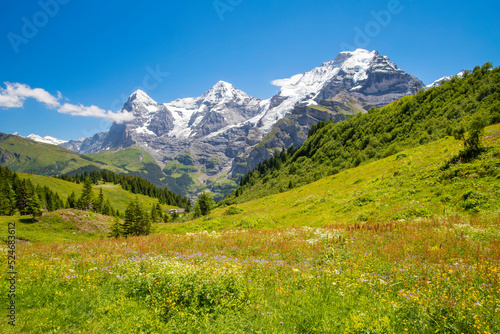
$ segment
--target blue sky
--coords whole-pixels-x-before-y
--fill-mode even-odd
[[[110,121],[104,118],[75,116],[69,114],[97,115],[103,111],[119,111],[127,97],[137,88],[142,88],[158,102],[168,102],[174,99],[201,95],[219,80],[224,80],[255,97],[269,98],[280,89],[269,84],[272,80],[284,78],[310,70],[325,61],[332,60],[347,46],[376,50],[389,57],[402,69],[418,77],[426,83],[490,61],[496,66],[500,66],[500,6],[498,1],[467,2],[463,1],[392,0],[376,1],[355,0],[349,1],[315,0],[229,0],[119,1],[69,0],[11,1],[0,2],[0,88],[5,91],[7,81],[17,93],[26,88],[40,88],[60,100],[53,102],[50,97],[38,95],[15,101],[0,110],[0,132],[11,133],[49,135],[68,140],[90,135],[109,129]],[[377,21],[375,13],[386,13]],[[367,35],[359,39],[359,31]]]

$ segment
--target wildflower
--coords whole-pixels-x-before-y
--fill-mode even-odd
[[[280,325],[283,325],[283,322],[280,322]]]

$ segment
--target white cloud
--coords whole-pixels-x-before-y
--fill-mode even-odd
[[[81,105],[75,105],[66,103],[58,109],[58,113],[69,114],[75,116],[92,117],[103,118],[111,120],[118,123],[121,123],[132,120],[134,117],[131,112],[120,111],[115,113],[111,111],[107,111],[93,105],[88,107]]]
[[[33,98],[51,108],[56,108],[59,104],[58,100],[59,100],[61,96],[60,92],[58,96],[59,97],[55,97],[43,89],[39,88],[32,89],[28,85],[17,83],[13,83],[5,82],[6,89],[0,88],[0,107],[9,108],[20,108],[24,106],[24,101],[28,98]]]
[[[32,88],[26,84],[5,82],[6,89],[0,87],[0,108],[22,108],[26,99],[29,98],[33,98],[50,109],[56,109],[59,113],[68,114],[74,116],[92,117],[103,118],[119,123],[129,121],[134,118],[133,114],[122,110],[118,112],[107,111],[93,105],[89,107],[67,103],[62,104],[58,101],[64,99],[60,91],[56,97],[41,88]]]
[[[297,74],[290,78],[282,79],[275,80],[271,82],[271,84],[278,87],[282,87],[296,84],[303,76],[303,74]]]

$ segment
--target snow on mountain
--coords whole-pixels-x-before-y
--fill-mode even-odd
[[[446,76],[441,78],[426,86],[426,89],[433,88],[441,85],[444,81],[448,81],[452,79],[454,76],[453,76]],[[465,73],[465,70],[462,70],[462,71],[455,75],[457,77],[462,79]]]
[[[174,119],[174,127],[168,136],[179,138],[187,138],[191,136],[203,136],[208,135],[207,130],[219,131],[223,128],[230,128],[242,123],[259,113],[262,108],[260,104],[261,100],[253,97],[242,91],[237,89],[231,84],[223,81],[219,81],[209,90],[201,96],[196,98],[191,98],[179,99],[163,105],[171,112]],[[219,124],[214,129],[214,122]]]
[[[301,74],[295,75],[287,79],[276,80],[271,83],[282,88],[279,93],[270,100],[269,109],[264,111],[261,116],[259,122],[259,127],[265,131],[269,131],[278,120],[282,118],[297,105],[317,105],[320,100],[331,97],[323,94],[326,88],[333,83],[338,82],[342,82],[342,88],[355,92],[365,87],[368,83],[371,74],[376,72],[381,73],[404,73],[402,70],[398,69],[396,65],[390,61],[388,57],[380,56],[377,51],[370,52],[363,49],[358,49],[353,52],[342,52],[337,56],[335,60],[323,63],[322,65],[310,71]],[[335,92],[327,92],[327,94],[334,95]]]
[[[33,140],[37,142],[46,143],[46,144],[59,145],[66,143],[68,142],[63,140],[62,140],[49,136],[42,137],[38,135],[34,134],[31,134],[26,137],[27,138]],[[16,133],[16,135],[20,135],[18,134]]]
[[[368,107],[384,105],[404,96],[415,92],[421,81],[399,69],[388,58],[373,51],[359,49],[353,52],[341,52],[335,59],[307,72],[271,82],[280,88],[279,94],[265,100],[255,98],[224,81],[220,81],[200,96],[179,99],[166,103],[158,103],[141,90],[135,91],[123,106],[123,111],[134,113],[134,119],[120,124],[115,123],[107,132],[99,133],[82,141],[72,141],[61,145],[85,154],[134,146],[139,146],[147,150],[160,166],[167,166],[175,160],[188,167],[179,179],[172,177],[166,178],[167,186],[185,194],[188,186],[194,189],[208,180],[222,180],[240,175],[232,173],[233,163],[247,166],[245,159],[273,128],[279,120],[288,115],[299,105],[316,105],[320,103],[347,103],[353,99]],[[297,132],[293,126],[279,132],[285,136],[296,138]],[[193,177],[193,170],[200,172],[199,176]],[[256,155],[259,160],[268,156]]]
[[[150,97],[142,90],[138,90],[131,94],[123,109],[130,112],[133,112],[135,117],[156,112],[159,108],[159,104]]]

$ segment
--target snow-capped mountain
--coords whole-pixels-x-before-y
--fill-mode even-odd
[[[261,118],[258,125],[265,131],[269,131],[276,122],[287,114],[297,105],[316,105],[322,100],[330,99],[342,91],[347,91],[359,98],[363,98],[375,106],[381,106],[401,97],[415,92],[417,86],[423,86],[422,82],[413,76],[401,70],[385,56],[380,56],[376,50],[371,52],[361,49],[351,52],[341,52],[334,61],[325,62],[319,67],[307,72],[293,76],[289,79],[275,80],[273,84],[281,87],[280,93],[270,100],[269,108]]]
[[[224,81],[219,81],[209,90],[199,97],[179,99],[166,103],[159,103],[140,90],[132,93],[122,110],[133,113],[134,120],[120,124],[115,123],[107,132],[97,134],[82,141],[72,141],[61,145],[82,153],[92,153],[113,149],[118,149],[136,145],[144,148],[152,155],[161,167],[168,166],[164,172],[170,175],[167,169],[174,163],[181,162],[185,169],[172,174],[182,174],[182,186],[185,192],[188,186],[194,188],[212,179],[223,180],[229,178],[237,179],[239,175],[232,164],[245,165],[244,160],[274,127],[278,121],[293,111],[295,107],[302,105],[316,105],[326,100],[335,99],[330,103],[342,103],[352,98],[367,107],[385,105],[405,95],[414,93],[423,83],[413,76],[401,70],[385,56],[381,56],[376,52],[359,49],[353,52],[342,52],[332,61],[326,62],[313,70],[284,79],[273,81],[273,84],[282,87],[276,96],[266,100],[255,98]],[[177,178],[171,177],[168,182],[178,182]],[[186,184],[188,179],[192,179],[191,184]]]
[[[48,144],[57,145],[61,145],[68,142],[68,141],[61,140],[50,136],[41,137],[41,136],[35,134],[31,134],[27,136],[24,138],[30,139],[34,141]],[[21,135],[16,132],[16,133],[13,134],[22,137]]]
[[[235,88],[229,83],[223,81],[219,81],[208,91],[200,97],[194,98],[179,99],[164,105],[172,112],[175,121],[173,130],[169,135],[173,137],[181,138],[198,137],[209,135],[221,130],[224,131],[241,124],[245,122],[249,119],[257,115],[266,107],[262,100],[252,97],[246,93]]]
[[[435,87],[440,86],[443,82],[451,80],[454,76],[446,76],[441,78],[426,86],[426,90],[427,89]],[[459,78],[463,78],[464,74],[465,74],[465,70],[462,70],[462,71],[455,75],[455,76]]]

